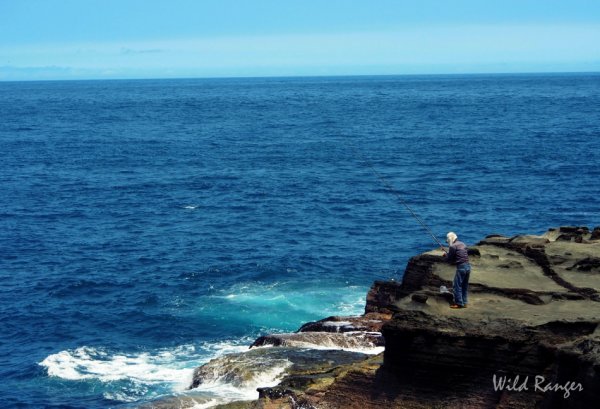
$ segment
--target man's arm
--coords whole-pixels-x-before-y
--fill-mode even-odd
[[[455,263],[456,259],[456,248],[450,244],[448,252],[446,256],[446,260],[447,262],[452,264]]]

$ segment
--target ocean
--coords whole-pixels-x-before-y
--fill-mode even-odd
[[[410,257],[436,247],[435,242],[371,170],[372,166],[442,241],[447,231],[454,230],[462,241],[474,244],[488,234],[541,234],[550,227],[564,225],[600,226],[600,74],[532,74],[524,75],[469,75],[29,82],[0,82],[0,358],[0,406],[8,408],[132,408],[161,397],[186,396],[194,368],[223,353],[242,351],[259,335],[296,330],[303,323],[333,315],[362,314],[367,292],[374,279],[400,279]],[[223,383],[205,392],[218,399],[258,396],[251,384],[244,392]]]

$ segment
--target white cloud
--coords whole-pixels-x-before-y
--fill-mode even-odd
[[[136,42],[82,43],[33,45],[0,49],[0,62],[15,67],[66,67],[84,72],[100,72],[108,70],[128,76],[168,75],[232,75],[270,75],[278,70],[288,72],[312,70],[316,72],[336,67],[340,69],[356,67],[386,67],[399,73],[416,68],[437,72],[437,67],[461,67],[468,72],[483,66],[514,67],[518,72],[519,66],[568,65],[587,64],[600,61],[600,50],[597,40],[600,36],[600,25],[465,25],[461,26],[409,27],[397,31],[360,33],[227,37],[179,39]]]

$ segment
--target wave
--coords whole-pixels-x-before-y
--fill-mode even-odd
[[[224,365],[219,361],[212,361],[201,368],[204,373],[209,372],[207,379],[200,385],[198,385],[192,390],[197,393],[200,392],[216,396],[220,403],[238,400],[253,400],[258,398],[257,388],[262,387],[271,387],[275,386],[280,382],[286,371],[293,364],[289,361],[284,359],[272,360],[266,360],[263,362],[252,362],[254,366],[260,368],[257,370],[252,370],[252,365],[237,357],[233,360],[241,362],[235,362]],[[228,361],[237,354],[227,356]],[[235,366],[237,363],[239,367]]]
[[[48,356],[38,364],[46,369],[48,376],[71,381],[92,381],[102,383],[104,390],[103,396],[107,399],[124,402],[131,402],[146,398],[152,398],[165,394],[182,393],[188,389],[191,384],[194,371],[198,366],[222,355],[247,351],[249,338],[242,338],[237,340],[197,345],[184,345],[147,352],[122,352],[100,347],[83,346],[72,350],[65,350]]]
[[[247,308],[252,311],[268,311],[272,313],[281,313],[297,315],[300,322],[305,322],[314,317],[322,318],[324,313],[331,315],[357,315],[362,314],[364,308],[367,289],[359,286],[349,286],[325,284],[308,286],[297,283],[276,282],[267,284],[258,282],[241,283],[223,291],[218,295],[214,295],[213,298],[223,300],[227,303]]]
[[[144,352],[140,353],[113,353],[102,348],[84,346],[73,350],[66,350],[50,355],[39,364],[46,368],[49,376],[54,376],[69,380],[97,379],[103,382],[110,382],[126,379],[146,383],[182,383],[190,378],[192,369],[180,366],[179,357],[183,355],[191,355],[195,349],[193,346],[182,346],[170,351],[166,350],[153,354]]]

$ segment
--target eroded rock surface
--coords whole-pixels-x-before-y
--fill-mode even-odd
[[[600,243],[587,228],[567,227],[551,230],[542,236],[488,237],[473,247],[469,307],[460,311],[447,308],[452,296],[440,294],[440,285],[451,286],[455,268],[443,263],[440,251],[434,251],[412,258],[406,271],[403,284],[379,282],[373,286],[367,311],[396,311],[394,317],[382,328],[385,341],[384,368],[397,377],[399,390],[405,390],[393,402],[403,402],[411,390],[419,391],[430,405],[449,401],[448,407],[460,407],[460,401],[469,402],[467,407],[587,407],[599,399],[600,373],[600,272],[597,267]],[[520,391],[494,390],[494,375],[496,380],[519,378]],[[414,302],[414,294],[428,295],[426,302]],[[564,385],[575,388],[565,398]],[[549,384],[558,391],[541,390]],[[544,379],[536,389],[536,379]],[[386,294],[398,294],[392,298]]]
[[[321,350],[284,347],[280,348],[259,348],[243,353],[228,354],[212,360],[195,370],[191,388],[196,388],[201,385],[219,383],[225,383],[240,388],[251,386],[259,387],[261,380],[268,383],[284,377],[288,374],[313,373],[326,372],[337,366],[345,365],[366,359],[365,354],[341,350]]]

